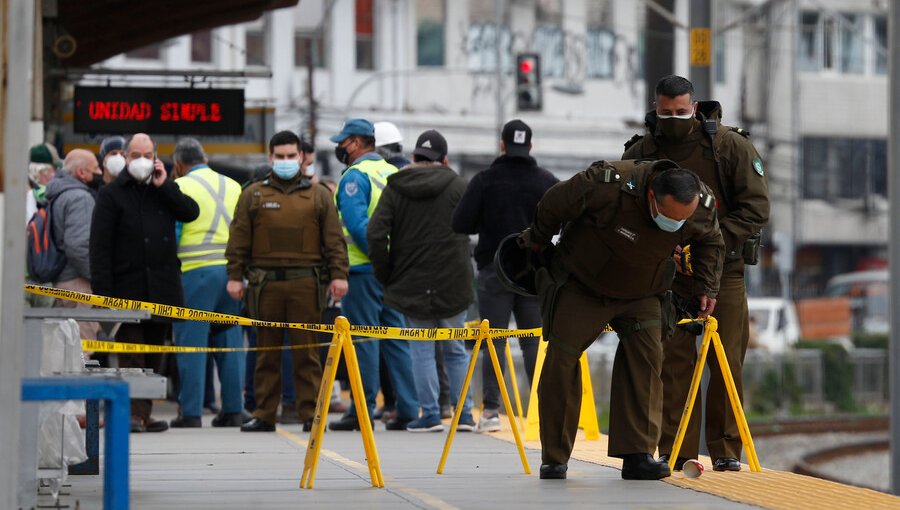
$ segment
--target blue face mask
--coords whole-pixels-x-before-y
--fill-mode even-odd
[[[651,199],[651,215],[654,221],[661,230],[668,232],[676,232],[683,226],[687,219],[677,220],[671,219],[659,212],[658,207],[656,214],[653,214],[653,205],[655,205],[655,199]]]
[[[300,165],[298,160],[275,160],[273,163],[273,171],[276,176],[283,180],[291,180],[299,173]]]

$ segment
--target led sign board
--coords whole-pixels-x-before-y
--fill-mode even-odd
[[[74,132],[79,133],[136,133],[184,135],[244,135],[244,91],[240,89],[133,88],[129,87],[86,87],[76,86],[74,94]]]

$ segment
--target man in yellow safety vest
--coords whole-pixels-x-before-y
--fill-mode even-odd
[[[192,222],[175,224],[186,307],[229,314],[240,314],[241,304],[226,292],[227,275],[225,254],[233,213],[241,192],[241,186],[234,180],[216,172],[209,167],[202,145],[194,138],[183,138],[177,143],[173,156],[178,177],[175,182],[184,194],[192,198],[199,205],[200,215]],[[201,427],[201,418],[204,396],[207,357],[205,353],[177,353],[180,386],[178,397],[181,413],[169,424],[175,428]],[[212,421],[213,427],[236,427],[241,425],[244,352],[213,353],[220,378],[222,403],[221,411]],[[175,345],[193,347],[242,347],[241,328],[216,325],[199,321],[185,321],[174,324]]]

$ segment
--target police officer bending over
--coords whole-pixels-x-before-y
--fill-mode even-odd
[[[550,341],[538,391],[542,453],[541,479],[564,479],[577,431],[582,390],[579,357],[609,323],[619,335],[620,343],[614,360],[610,408],[609,455],[623,459],[622,478],[652,480],[670,476],[669,467],[651,457],[659,439],[662,401],[661,366],[661,330],[672,323],[663,313],[676,268],[672,256],[675,246],[691,244],[693,259],[693,292],[703,317],[713,312],[722,267],[724,245],[715,213],[715,197],[693,172],[678,168],[674,162],[664,160],[655,162],[597,162],[576,176],[551,188],[540,201],[533,224],[519,239],[544,264],[536,273],[536,285],[543,318],[544,338]],[[563,227],[560,243],[552,250],[549,240]]]

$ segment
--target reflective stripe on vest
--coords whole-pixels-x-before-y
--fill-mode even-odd
[[[241,190],[238,186],[229,191],[228,178],[209,169],[200,169],[201,174],[196,171],[190,173],[182,178],[198,184],[207,193],[199,196],[196,192],[191,197],[199,204],[201,212],[212,211],[207,224],[198,223],[201,219],[184,224],[177,254],[183,263],[183,270],[189,270],[208,265],[212,262],[225,262],[224,254],[227,244],[229,229],[233,214],[228,210],[227,202],[235,202]],[[212,184],[216,184],[216,190]]]
[[[397,172],[397,168],[381,158],[381,160],[364,160],[347,170],[356,169],[368,177],[371,189],[367,211],[367,215],[370,219],[387,184],[387,178]],[[346,226],[338,208],[339,217],[341,222],[344,237],[348,247],[348,254],[350,266],[362,265],[371,263],[368,257],[357,245],[350,234]],[[337,204],[337,194],[335,194],[335,201]]]

